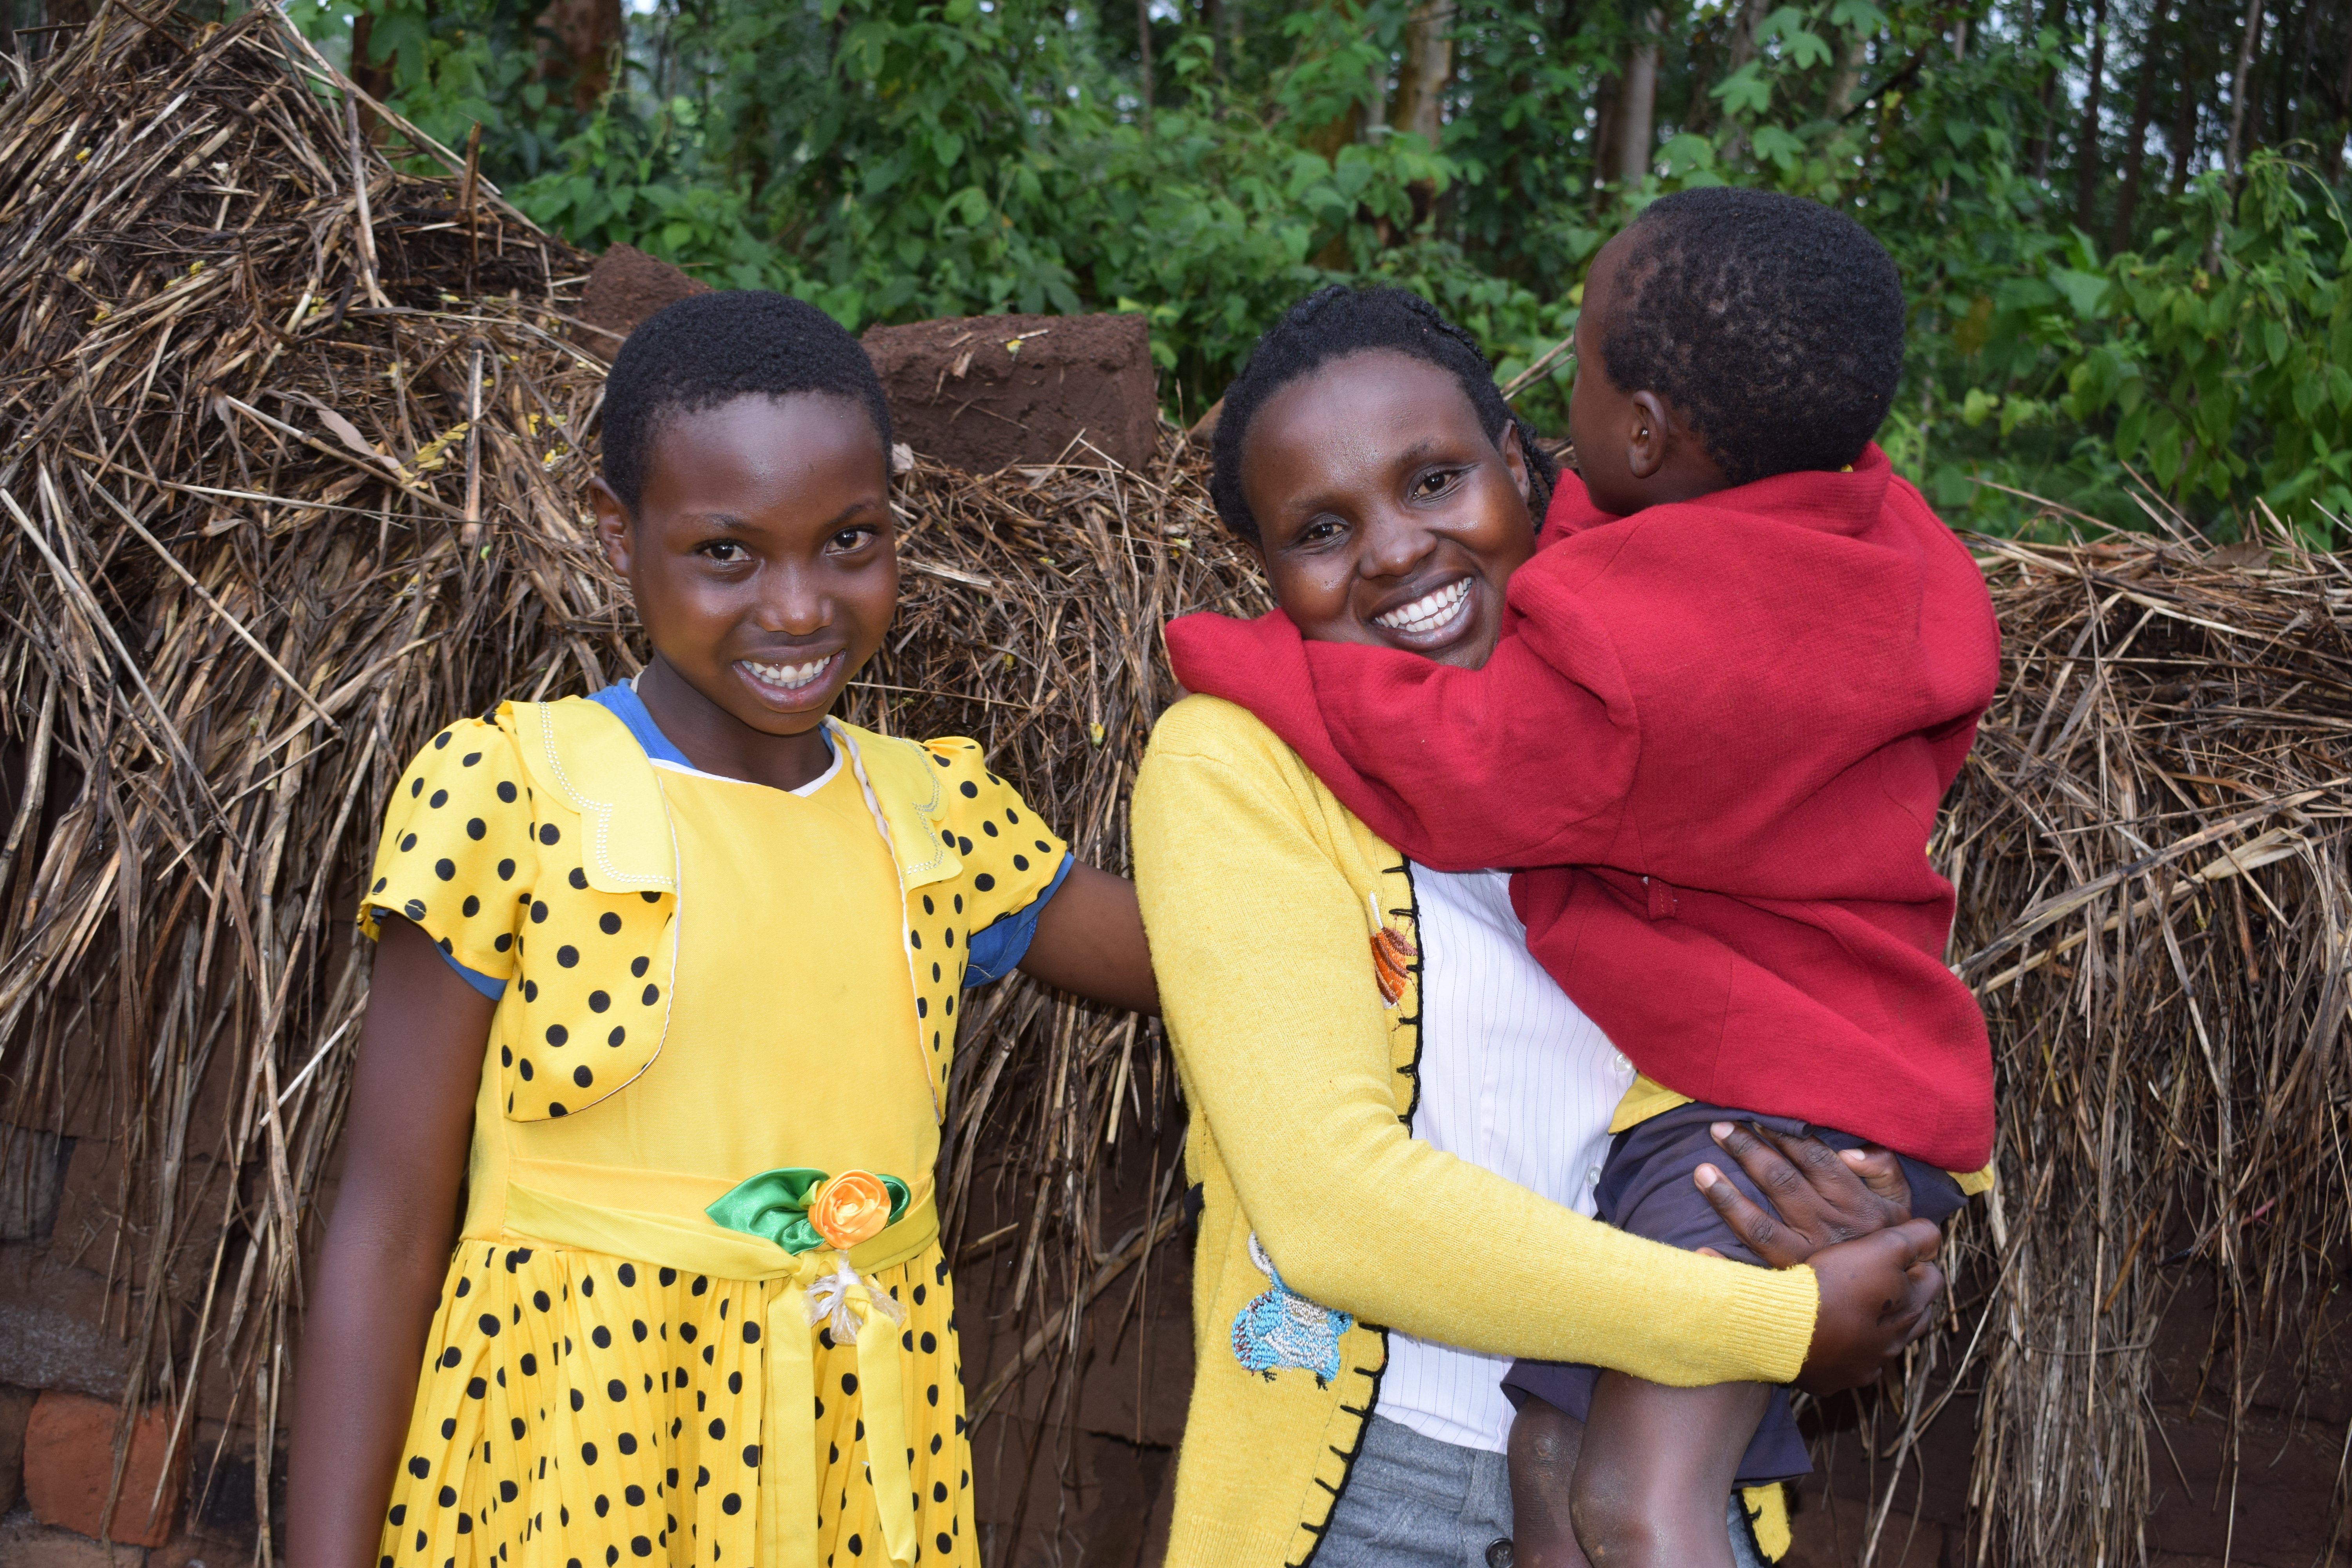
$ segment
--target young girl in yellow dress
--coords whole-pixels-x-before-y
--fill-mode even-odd
[[[878,649],[896,602],[887,405],[858,343],[817,310],[775,294],[722,291],[675,304],[627,340],[609,379],[595,505],[603,547],[631,584],[655,659],[634,683],[551,703],[509,701],[436,734],[396,785],[359,919],[379,945],[351,1100],[345,1173],[315,1275],[295,1402],[287,1556],[295,1568],[612,1568],[638,1562],[774,1568],[978,1562],[950,1279],[939,1242],[934,1168],[961,989],[1019,967],[1083,995],[1146,1009],[1155,1001],[1131,886],[1082,866],[969,741],[887,739],[829,717],[848,679]]]

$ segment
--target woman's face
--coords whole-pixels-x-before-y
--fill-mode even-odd
[[[1466,668],[1484,664],[1500,634],[1507,579],[1534,552],[1536,527],[1528,507],[1529,474],[1514,428],[1507,427],[1500,446],[1488,438],[1472,404],[1446,369],[1391,350],[1350,354],[1285,386],[1262,406],[1249,427],[1241,464],[1242,488],[1261,531],[1259,551],[1277,603],[1307,638],[1393,647]]]

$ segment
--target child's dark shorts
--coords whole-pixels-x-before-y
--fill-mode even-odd
[[[1715,1122],[1757,1123],[1781,1134],[1810,1135],[1839,1150],[1862,1147],[1865,1140],[1792,1120],[1694,1103],[1676,1107],[1616,1135],[1595,1189],[1598,1218],[1621,1229],[1687,1250],[1710,1246],[1727,1258],[1753,1264],[1761,1262],[1721,1219],[1691,1178],[1699,1163],[1711,1163],[1754,1202],[1771,1207],[1755,1184],[1713,1140],[1709,1129]],[[1811,1467],[1784,1387],[1776,1388],[1736,1474],[1743,1487],[1805,1476]],[[1507,1373],[1502,1386],[1516,1408],[1533,1396],[1581,1421],[1588,1417],[1600,1367],[1518,1360]],[[1915,1216],[1940,1224],[1967,1202],[1949,1173],[1903,1157]]]

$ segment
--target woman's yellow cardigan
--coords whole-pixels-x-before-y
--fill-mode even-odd
[[[1193,1302],[1198,1368],[1178,1470],[1170,1568],[1264,1568],[1305,1563],[1319,1541],[1376,1400],[1390,1329],[1485,1352],[1601,1363],[1672,1385],[1792,1379],[1807,1352],[1818,1302],[1813,1275],[1713,1260],[1613,1230],[1410,1136],[1421,1038],[1418,960],[1409,963],[1394,1005],[1384,1005],[1371,952],[1374,910],[1403,955],[1415,944],[1417,912],[1410,867],[1338,802],[1289,749],[1241,708],[1195,696],[1169,710],[1155,731],[1131,803],[1137,877],[1162,1003],[1191,1112],[1187,1170],[1202,1198]],[[1336,1356],[1295,1352],[1338,1328]],[[1293,1352],[1268,1369],[1265,1325]],[[1251,1258],[1253,1231],[1280,1285]]]

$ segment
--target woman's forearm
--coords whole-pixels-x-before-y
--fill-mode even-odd
[[[1164,1010],[1192,1100],[1202,1110],[1246,1219],[1292,1289],[1370,1321],[1476,1351],[1603,1363],[1664,1384],[1788,1380],[1804,1361],[1818,1302],[1812,1276],[1748,1268],[1628,1237],[1413,1138],[1399,1112],[1390,1019],[1373,983],[1364,900],[1338,867],[1332,817],[1293,755],[1252,753],[1213,729],[1219,710],[1178,708],[1163,722],[1139,782],[1132,810],[1139,889]]]

